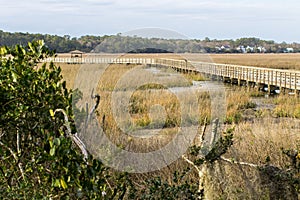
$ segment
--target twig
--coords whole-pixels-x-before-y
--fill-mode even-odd
[[[23,180],[26,182],[24,170],[23,171],[22,165],[19,161],[18,157],[17,156],[13,150],[5,145],[5,144],[0,141],[0,145],[7,149],[11,154],[14,158],[15,160],[18,164],[19,169],[21,173]]]
[[[182,157],[184,160],[195,168],[198,174],[199,178],[198,188],[198,192],[202,195],[203,194],[201,194],[204,189],[204,180],[206,169],[206,163],[203,163],[201,167],[201,169],[185,156],[183,154]],[[202,146],[205,139],[205,133],[207,125],[207,119],[205,116],[204,122],[204,126],[202,127],[201,134],[199,136],[199,143],[196,145],[201,146]],[[199,197],[201,200],[201,196]]]
[[[100,102],[100,95],[96,94],[97,95],[92,94],[94,93],[94,88],[92,91],[91,97],[92,99],[96,99],[95,102],[95,104],[90,111],[87,117],[87,121],[86,119],[87,122],[87,124],[90,119],[92,115],[96,110]]]
[[[39,123],[37,121],[36,124],[30,129],[32,130],[36,128]]]
[[[88,150],[87,152],[86,147],[85,145],[77,135],[77,133],[73,134],[70,135],[75,144],[80,148],[82,153],[84,156],[84,160],[87,161],[88,157]]]
[[[19,130],[17,130],[17,154],[20,155],[21,154],[20,143],[20,139]]]
[[[199,174],[201,170],[197,167],[199,166],[196,166],[193,162],[183,155],[182,156],[182,157],[186,162],[190,164],[196,169]]]
[[[78,136],[78,133],[72,134],[69,121],[68,116],[64,110],[62,109],[56,109],[54,112],[55,115],[58,111],[59,112],[63,113],[64,117],[65,124],[64,125],[67,129],[67,134],[70,138],[71,136],[72,141],[79,147],[81,151],[84,156],[84,160],[87,161],[88,157],[88,152],[85,145],[82,141]],[[99,104],[100,100],[100,96],[97,94],[95,95],[93,94],[94,90],[93,88],[91,96],[92,99],[96,99],[95,105],[93,107],[87,117],[85,126],[87,127],[87,124],[90,118],[97,108]]]
[[[94,113],[98,106],[100,101],[100,95],[96,94],[97,95],[93,95],[94,89],[92,91],[91,97],[92,99],[96,99],[96,102],[94,106],[90,112],[90,115]]]
[[[204,189],[204,180],[206,172],[207,168],[206,170],[206,163],[203,163],[201,168],[200,170],[198,166],[197,166],[191,161],[186,157],[183,154],[182,157],[186,162],[190,164],[195,168],[198,173],[199,179],[198,188],[198,192],[201,193]]]
[[[111,185],[105,177],[105,180],[107,184],[111,191],[112,193],[113,191],[113,189]]]
[[[83,129],[84,136],[85,134],[88,126],[89,116],[89,112],[88,114],[89,106],[87,102],[86,103],[86,117],[84,127],[84,131]]]
[[[216,140],[217,138],[218,140],[218,135],[219,137],[218,133],[219,119],[217,118],[213,120],[212,125],[212,133],[210,143],[209,145],[212,146],[215,144]]]
[[[221,156],[220,159],[229,163],[234,164],[243,165],[253,167],[260,167],[260,165],[250,163],[235,161],[233,161],[229,159],[225,158]]]
[[[64,126],[67,128],[67,136],[71,138],[74,143],[79,147],[81,151],[84,156],[84,160],[87,161],[88,155],[88,153],[84,144],[77,135],[77,133],[73,134],[72,134],[70,126],[68,117],[66,113],[63,109],[56,109],[54,113],[55,115],[58,111],[59,112],[63,113],[65,122]]]
[[[0,134],[1,132],[0,136],[0,140],[4,134],[1,130]]]
[[[89,106],[87,102],[86,105],[86,115],[87,113],[84,126],[84,131],[83,133],[85,134],[89,122],[92,117],[92,116],[96,110],[99,104],[100,100],[100,96],[98,94],[94,95],[94,89],[92,89],[91,98],[92,99],[96,99],[95,105],[94,105],[90,111],[89,113]]]
[[[204,185],[205,177],[207,173],[207,164],[205,160],[204,159],[204,163],[200,166],[202,168],[200,168],[193,162],[183,155],[182,154],[182,158],[188,163],[194,167],[198,173],[199,179],[198,185],[198,189],[199,195],[200,193],[199,199],[202,199],[204,195]],[[215,119],[212,123],[212,135],[211,137],[210,146],[214,145],[217,138],[219,120],[217,119]],[[200,135],[199,136],[199,142],[198,146],[202,147],[201,148],[201,149],[204,148],[204,144],[203,142],[205,139],[205,134],[207,123],[207,118],[205,118],[204,125],[202,128],[202,131]]]
[[[198,146],[201,146],[202,145],[205,138],[204,135],[206,130],[207,124],[207,117],[205,117],[204,122],[204,126],[202,127],[202,131],[199,137],[200,139]]]

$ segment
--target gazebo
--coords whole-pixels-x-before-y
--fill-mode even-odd
[[[71,56],[71,58],[82,58],[82,55],[85,53],[78,50],[75,50],[70,52]]]

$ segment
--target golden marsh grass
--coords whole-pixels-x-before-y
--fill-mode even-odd
[[[96,91],[102,97],[97,111],[99,123],[113,142],[125,149],[136,152],[147,152],[157,150],[170,142],[179,129],[181,120],[179,116],[181,116],[180,104],[177,97],[165,88],[178,86],[189,87],[193,77],[185,77],[187,81],[183,84],[178,77],[165,75],[160,77],[163,81],[163,87],[153,84],[135,88],[129,83],[123,87],[117,86],[125,74],[132,72],[138,66],[126,64],[122,65],[112,65],[107,68],[100,79]],[[254,108],[253,96],[260,96],[255,89],[251,90],[240,87],[234,87],[226,90],[226,127],[235,126],[234,135],[234,144],[224,156],[234,161],[242,161],[264,166],[268,164],[278,168],[286,169],[289,159],[282,153],[282,149],[300,149],[300,129],[299,122],[300,105],[299,98],[283,95],[276,97],[258,100],[263,104],[273,105],[274,109]],[[265,182],[265,178],[258,169],[219,161],[210,171],[210,175],[207,181],[208,191],[212,199],[271,199],[273,192],[271,182]],[[250,55],[237,55],[236,59],[233,55],[210,55],[215,62],[228,62],[232,64],[250,65],[262,67],[271,67],[282,68],[283,64],[293,69],[300,69],[297,54],[273,55]],[[211,101],[208,92],[197,92],[196,104],[202,103],[196,110],[191,107],[185,108],[184,119],[189,119],[191,124],[202,125],[205,118],[209,119],[211,110]],[[178,184],[173,181],[173,173],[177,170],[184,169],[189,165],[180,159],[167,167],[156,172],[131,176],[135,185],[142,190],[147,185],[146,180],[158,175],[170,184]],[[125,102],[128,106],[131,122],[127,120],[116,122],[111,101],[115,89],[130,95],[129,101]],[[69,65],[63,64],[62,69],[63,76],[67,83],[68,87],[72,87],[77,73],[79,69],[79,65]],[[120,125],[131,131],[146,128],[152,130],[159,129],[159,134],[146,137],[134,137],[124,133],[124,130],[120,129]],[[197,173],[192,170],[184,179],[197,183]],[[184,94],[187,105],[193,105],[194,99]],[[273,186],[282,194],[287,190]],[[173,73],[167,69],[162,69],[164,74]],[[285,183],[277,182],[285,187]],[[138,78],[132,83],[138,83]]]
[[[248,66],[262,67],[280,69],[291,69],[300,70],[300,54],[296,53],[292,53],[294,54],[211,54],[210,56],[213,61],[217,63],[232,64]]]

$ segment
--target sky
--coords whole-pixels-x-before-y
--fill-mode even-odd
[[[170,30],[185,36],[191,39],[203,39],[207,37],[211,39],[235,39],[243,37],[255,37],[268,40],[273,40],[277,42],[300,42],[300,0],[26,0],[0,0],[0,30],[15,32],[43,33],[62,35],[69,35],[72,37],[79,37],[85,35],[113,35],[130,31],[147,28],[156,28]]]

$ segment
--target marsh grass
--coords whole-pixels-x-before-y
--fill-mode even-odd
[[[292,96],[288,95],[281,95],[276,98],[272,99],[274,103],[276,106],[273,112],[276,117],[285,117],[296,118],[300,118],[300,99],[297,97]]]
[[[210,56],[213,61],[217,63],[232,64],[248,66],[265,67],[269,68],[282,69],[293,69],[300,70],[300,58],[298,53],[294,53],[296,54],[211,54]]]
[[[193,81],[203,81],[210,80],[204,77],[204,76],[199,73],[185,73],[187,74],[183,74],[185,78],[186,77],[188,80]]]
[[[213,197],[218,198],[251,199],[271,199],[275,198],[284,199],[294,199],[296,191],[292,190],[292,180],[286,178],[287,174],[283,171],[288,169],[290,161],[288,157],[283,154],[282,149],[299,149],[300,139],[299,130],[299,120],[283,119],[265,118],[263,119],[258,119],[253,122],[243,122],[236,126],[234,134],[234,144],[224,156],[235,161],[241,161],[256,164],[263,167],[259,168],[255,168],[247,166],[231,165],[222,161],[213,169],[211,179],[212,188],[215,189],[214,194],[222,194]],[[274,169],[269,173],[266,169]]]
[[[82,65],[74,64],[63,64],[61,63],[57,66],[60,66],[62,70],[63,79],[66,81],[66,84],[68,88],[73,88],[74,82],[76,79],[77,74],[81,66]]]
[[[156,146],[158,142],[152,148],[150,143],[154,143],[156,137],[166,141],[161,144],[165,145],[170,139],[163,139],[163,136],[175,134],[180,126],[203,125],[205,118],[209,123],[211,119],[211,97],[207,91],[190,91],[172,92],[168,88],[177,87],[190,87],[191,81],[202,77],[194,74],[181,76],[169,69],[161,69],[160,73],[155,76],[150,76],[147,67],[128,64],[113,64],[105,67],[104,71],[99,79],[97,93],[102,97],[97,111],[98,115],[98,121],[112,140],[119,142],[121,146],[130,146],[135,150],[140,147],[144,151],[148,151]],[[227,112],[225,122],[229,124],[237,123],[242,120],[242,110],[246,109],[247,105],[251,104],[249,95],[241,89],[237,88],[226,92]],[[142,129],[158,129],[160,134],[154,136],[153,140],[142,138],[136,138],[128,136],[127,132],[139,130]],[[62,65],[62,69],[63,76],[67,81],[68,86],[74,84],[74,78],[79,69],[78,65]],[[125,111],[116,109],[112,103],[115,94],[121,96],[116,105],[126,105],[127,108],[125,117],[116,117],[116,112],[123,112]],[[139,79],[145,79],[146,84],[141,84]],[[145,135],[142,137],[151,137],[151,130],[149,136]],[[90,66],[85,66],[88,71]],[[121,97],[129,97],[127,100]],[[139,145],[141,141],[144,145]]]
[[[198,125],[200,130],[205,118],[209,121],[211,112],[211,100],[208,92],[195,92],[196,100],[185,93],[181,94],[189,106],[182,108],[177,96],[170,92],[167,88],[177,86],[190,86],[190,80],[183,84],[175,76],[160,76],[162,83],[158,81],[133,87],[134,84],[138,83],[139,79],[132,79],[133,83],[123,83],[121,88],[117,86],[125,75],[138,66],[131,65],[112,65],[106,69],[99,81],[97,91],[100,95],[101,99],[97,114],[100,125],[112,142],[126,150],[136,152],[148,152],[156,150],[168,144],[179,130],[183,121],[187,125]],[[300,149],[300,138],[299,113],[300,105],[299,98],[284,95],[262,100],[263,104],[273,104],[275,109],[267,111],[263,108],[255,108],[255,103],[250,99],[265,95],[263,93],[246,89],[242,87],[234,87],[226,90],[227,113],[225,121],[225,128],[235,126],[234,135],[234,144],[224,156],[234,161],[240,161],[252,163],[262,166],[274,166],[275,173],[282,172],[278,169],[288,169],[290,160],[282,153],[282,149]],[[208,196],[212,199],[273,199],[277,197],[284,199],[294,197],[290,182],[283,178],[273,180],[269,173],[264,172],[257,168],[227,163],[223,161],[219,161],[209,169],[209,176],[206,182]],[[149,186],[148,180],[158,177],[170,185],[179,185],[185,182],[195,187],[198,181],[197,173],[184,160],[180,159],[170,165],[158,171],[142,174],[131,174],[130,178],[137,189],[136,194],[142,196]],[[111,101],[113,97],[113,91],[128,93],[130,97],[128,102],[119,102],[126,103],[128,108],[129,118],[121,122],[116,120]],[[63,76],[69,87],[73,85],[78,66],[68,65],[62,65]],[[146,129],[151,131],[142,132],[137,138],[127,133],[140,129]],[[184,171],[188,172],[180,179],[174,179],[174,173]],[[166,69],[162,72],[171,73]],[[192,107],[196,104],[201,106]]]

